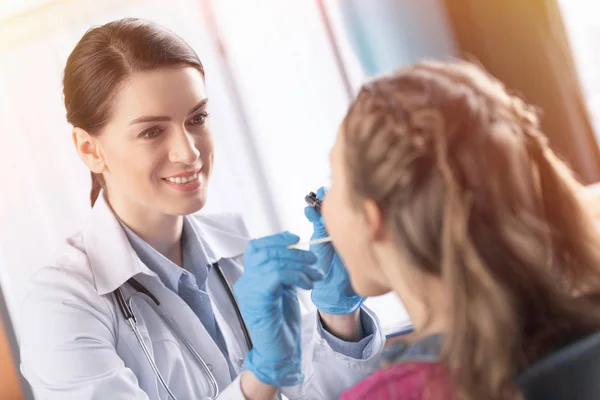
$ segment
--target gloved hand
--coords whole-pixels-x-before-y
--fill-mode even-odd
[[[366,299],[356,294],[351,286],[349,276],[345,267],[331,243],[320,243],[322,244],[311,245],[309,250],[318,255],[317,267],[322,270],[325,276],[322,280],[314,283],[311,297],[314,304],[319,310],[329,314],[348,314],[358,309]],[[311,206],[305,207],[305,214],[309,221],[313,223],[313,233],[311,240],[323,238],[328,236],[321,214]],[[322,200],[325,195],[325,188],[320,188],[317,192],[317,197]]]
[[[318,259],[313,253],[307,251],[287,248],[287,246],[298,243],[298,236],[286,232],[279,234],[251,241],[247,246],[244,258],[245,267],[243,273],[234,286],[234,290],[242,315],[250,334],[253,345],[244,362],[243,368],[252,371],[259,380],[273,386],[293,386],[302,382],[304,377],[301,371],[301,318],[296,286],[307,290],[313,288],[313,282],[323,278],[323,273],[313,265]]]

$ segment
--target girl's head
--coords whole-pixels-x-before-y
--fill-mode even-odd
[[[93,205],[101,189],[105,189],[112,205],[139,213],[156,212],[169,215],[182,215],[197,211],[205,204],[208,180],[213,166],[213,141],[208,121],[203,65],[194,51],[185,41],[173,33],[153,23],[136,19],[122,19],[89,30],[81,39],[68,58],[64,73],[64,98],[68,120],[73,126],[73,140],[80,156],[92,173],[92,187],[91,200]]]
[[[579,199],[580,187],[564,164],[550,151],[540,130],[537,112],[518,98],[507,93],[503,85],[473,64],[422,62],[375,80],[363,86],[343,121],[331,155],[332,184],[323,204],[323,211],[328,230],[349,271],[355,291],[366,296],[382,294],[394,289],[406,303],[416,299],[426,314],[421,329],[431,325],[447,333],[443,358],[452,369],[464,393],[474,398],[510,398],[514,393],[511,380],[517,369],[557,345],[562,332],[573,330],[575,335],[600,328],[597,314],[583,298],[573,295],[598,288],[600,259],[597,234],[590,217]]]

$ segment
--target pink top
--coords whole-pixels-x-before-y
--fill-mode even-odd
[[[364,399],[381,400],[436,400],[440,399],[451,400],[455,398],[447,371],[441,362],[410,361],[392,365],[378,371],[348,390],[342,393],[340,400],[360,400]]]

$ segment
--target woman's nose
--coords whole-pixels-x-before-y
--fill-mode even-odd
[[[191,134],[184,129],[182,129],[175,134],[171,143],[170,154],[170,161],[176,163],[193,164],[200,157],[200,153],[196,146],[194,138]]]

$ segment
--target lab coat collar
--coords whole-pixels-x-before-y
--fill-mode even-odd
[[[157,276],[138,258],[118,220],[114,214],[102,191],[99,195],[89,217],[84,226],[83,233],[84,246],[89,260],[97,291],[101,296],[112,292],[122,285],[130,278],[139,273],[152,276]]]
[[[241,217],[236,214],[227,214],[205,215],[193,214],[186,217],[203,248],[208,262],[212,264],[224,259],[229,259],[237,257],[243,254],[249,239],[249,235]]]
[[[118,220],[107,201],[102,191],[83,229],[83,236],[84,244],[94,278],[97,291],[101,296],[112,292],[122,285],[130,278],[140,273],[151,276],[159,277],[138,258]],[[202,216],[197,214],[184,217],[188,220],[203,248],[208,262],[212,264],[224,258],[233,258],[242,255],[248,241],[248,234],[241,218],[235,214],[227,214]]]

